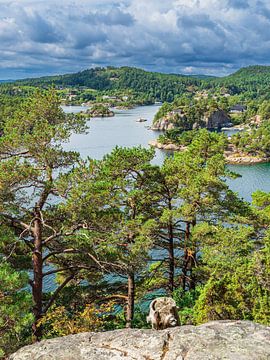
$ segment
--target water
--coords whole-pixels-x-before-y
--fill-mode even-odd
[[[61,106],[61,107],[64,111],[64,112],[69,114],[72,113],[78,113],[82,111],[85,111],[90,107],[84,106],[85,107],[81,106]]]
[[[234,180],[228,180],[228,183],[231,189],[239,194],[239,196],[248,201],[251,202],[252,198],[252,193],[257,190],[261,190],[266,192],[270,192],[270,163],[266,164],[248,165],[228,165],[229,169],[241,175],[241,177]]]
[[[115,110],[115,116],[107,118],[91,118],[88,124],[89,128],[88,134],[72,136],[69,143],[65,145],[66,149],[78,151],[83,158],[89,156],[96,159],[100,159],[118,145],[124,147],[142,146],[147,147],[149,141],[157,138],[161,134],[147,129],[152,123],[155,114],[158,110],[160,106],[156,105],[151,106],[143,106],[128,110]],[[158,150],[156,153],[155,163],[161,163],[165,157],[165,153]],[[79,107],[74,107],[74,112],[79,112],[86,109],[83,107]],[[147,119],[147,122],[137,122],[135,121],[141,117]],[[64,111],[71,112],[72,108],[71,106],[67,107],[63,107]]]

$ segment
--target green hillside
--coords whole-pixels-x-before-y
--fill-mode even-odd
[[[215,93],[229,92],[232,95],[244,94],[246,99],[255,99],[257,98],[268,99],[270,92],[270,66],[261,66],[260,65],[243,68],[228,76],[219,78],[203,75],[192,75],[188,76],[177,74],[167,74],[155,72],[151,72],[136,68],[128,67],[117,68],[113,67],[87,69],[76,73],[19,80],[11,85],[42,87],[47,87],[53,84],[58,87],[86,88],[108,93],[132,91],[134,94],[158,101],[163,101],[172,102],[176,96],[180,96],[205,89]]]
[[[223,86],[227,88],[231,94],[238,94],[245,93],[246,97],[251,99],[264,97],[265,99],[269,99],[270,87],[270,66],[263,66],[257,65],[243,68],[228,76],[211,81],[211,85],[214,87],[219,86]]]
[[[21,80],[17,82],[17,84],[35,86],[47,86],[51,84],[65,87],[69,86],[74,87],[85,87],[101,91],[112,90],[124,90],[128,89],[140,93],[147,93],[149,97],[162,101],[172,101],[175,95],[180,95],[186,92],[189,86],[198,86],[201,84],[201,80],[194,77],[190,77],[181,75],[156,73],[157,72],[150,72],[135,68],[125,67],[117,68],[109,67],[107,68],[100,68],[88,69],[77,73]]]

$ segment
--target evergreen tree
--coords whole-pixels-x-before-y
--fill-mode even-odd
[[[14,257],[18,256],[17,250],[25,255],[23,268],[32,270],[34,278],[29,281],[32,289],[34,322],[33,323],[33,334],[38,340],[41,336],[41,328],[38,323],[44,313],[53,302],[59,292],[75,275],[71,264],[66,263],[63,269],[67,269],[66,276],[62,283],[45,303],[43,284],[45,277],[64,270],[57,268],[45,272],[45,266],[53,260],[57,252],[66,252],[65,247],[58,244],[60,240],[65,234],[61,222],[57,217],[57,206],[48,205],[59,202],[56,181],[62,171],[66,171],[80,158],[77,153],[64,151],[61,144],[68,139],[73,130],[79,132],[84,131],[84,122],[73,116],[66,116],[61,109],[58,97],[54,90],[46,92],[37,92],[34,97],[23,103],[13,116],[7,119],[3,131],[3,135],[0,139],[0,172],[1,222],[15,230],[17,237],[16,241],[12,239],[5,239],[5,246],[1,246],[4,254],[8,256],[9,262],[15,262]],[[28,264],[32,258],[32,265]],[[73,229],[68,229],[71,234]]]

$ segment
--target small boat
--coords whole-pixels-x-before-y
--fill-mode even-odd
[[[144,118],[140,118],[135,121],[137,122],[145,122],[148,120]]]

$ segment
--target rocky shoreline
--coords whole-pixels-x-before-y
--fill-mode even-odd
[[[267,157],[263,157],[251,156],[237,153],[233,151],[225,151],[224,155],[225,155],[226,162],[229,164],[236,165],[254,165],[262,163],[268,163],[270,162],[270,158]],[[148,144],[153,147],[163,150],[170,151],[184,151],[188,148],[184,146],[180,146],[172,143],[167,144],[163,144],[159,142],[156,140],[151,140]]]

